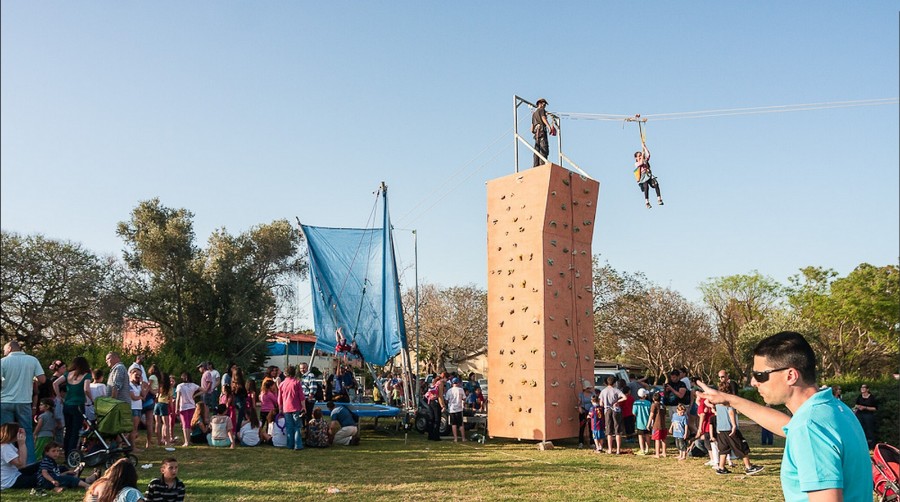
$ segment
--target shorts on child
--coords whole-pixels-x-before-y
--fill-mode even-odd
[[[605,414],[605,422],[606,430],[610,436],[619,435],[624,435],[624,430],[621,412],[617,412],[611,409],[608,409]]]
[[[143,410],[141,409],[132,409],[131,412],[132,417],[141,417],[143,414]]]
[[[606,435],[604,430],[592,430],[592,438],[596,440],[601,440],[605,439]]]
[[[730,431],[718,431],[717,436],[718,450],[720,455],[724,455],[731,454],[734,458],[741,459],[748,455],[750,451],[749,445],[739,430],[736,430],[733,436],[730,433]]]
[[[460,412],[449,413],[449,422],[451,426],[455,425],[456,426],[463,426],[463,414],[460,410]]]
[[[168,403],[156,403],[154,407],[153,414],[157,416],[169,416],[169,407]]]
[[[660,440],[665,441],[667,438],[668,434],[668,430],[666,429],[655,429],[652,433],[651,439],[654,440]]]
[[[641,435],[645,435],[650,434],[650,431],[646,429],[637,429],[636,432],[636,434]]]
[[[183,410],[179,412],[181,419],[182,427],[186,429],[190,429],[192,417],[193,419],[194,409],[186,409],[188,410]]]
[[[48,444],[54,439],[53,436],[38,436],[35,442],[35,453],[36,457],[42,457],[47,444]]]
[[[683,438],[675,438],[675,444],[678,451],[682,452],[687,451],[687,440]]]

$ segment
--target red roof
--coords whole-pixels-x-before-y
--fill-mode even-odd
[[[317,338],[313,331],[307,331],[305,332],[296,333],[280,332],[272,334],[269,339],[272,341],[278,341],[283,342],[285,341],[296,342],[315,343]]]

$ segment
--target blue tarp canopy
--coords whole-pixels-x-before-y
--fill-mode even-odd
[[[381,366],[398,353],[406,343],[399,288],[391,235],[383,229],[391,227],[385,210],[385,228],[367,229],[337,228],[302,226],[308,244],[311,275],[312,302],[318,349],[334,353],[336,344],[336,329],[340,326],[348,344],[355,340],[366,362]]]

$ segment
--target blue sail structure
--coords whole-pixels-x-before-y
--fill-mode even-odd
[[[382,186],[384,197],[384,219],[382,228],[365,229],[320,227],[301,225],[307,241],[311,274],[312,300],[315,329],[317,337],[316,348],[333,353],[337,344],[336,330],[340,327],[348,344],[355,341],[366,362],[376,365],[383,365],[407,347],[406,334],[387,200],[386,187]]]

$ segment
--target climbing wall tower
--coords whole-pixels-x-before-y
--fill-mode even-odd
[[[522,439],[549,440],[579,436],[579,397],[585,381],[593,387],[592,253],[591,246],[599,183],[553,164],[538,167],[487,182],[488,304],[488,366],[489,396],[488,430],[491,436]]]

